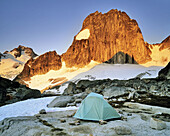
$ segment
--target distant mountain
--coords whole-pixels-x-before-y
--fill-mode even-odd
[[[33,58],[37,56],[37,55],[31,48],[27,47],[26,47],[19,45],[18,47],[10,51],[6,51],[2,54],[1,52],[0,55],[0,76],[3,77],[10,79],[12,79],[20,73],[23,69],[25,63],[31,58]]]
[[[49,88],[56,85],[59,85],[71,79],[79,73],[87,71],[96,65],[105,62],[113,64],[121,63],[122,64],[126,63],[135,64],[140,64],[150,66],[154,65],[159,66],[165,66],[170,60],[170,48],[169,36],[163,41],[159,44],[155,44],[151,45],[144,41],[142,33],[140,29],[136,20],[132,19],[124,12],[116,10],[111,10],[104,14],[100,13],[97,11],[87,16],[83,23],[82,29],[80,31],[74,38],[72,45],[68,49],[67,51],[60,56],[55,51],[46,53],[38,57],[32,58],[26,63],[23,70],[15,79],[17,81],[23,84],[27,84],[29,87],[42,90]],[[17,53],[12,55],[16,57],[23,56]]]

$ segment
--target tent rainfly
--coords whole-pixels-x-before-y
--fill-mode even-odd
[[[106,120],[117,118],[120,118],[120,116],[117,112],[110,104],[105,101],[102,95],[95,93],[94,94],[93,92],[89,94],[82,102],[79,108],[74,116],[76,118],[82,119],[85,120],[91,120],[95,121]]]

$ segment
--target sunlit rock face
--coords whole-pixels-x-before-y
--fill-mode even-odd
[[[97,12],[91,14],[84,20],[82,28],[78,34],[75,37],[72,44],[67,51],[67,52],[62,55],[62,59],[66,62],[66,66],[69,67],[75,66],[78,67],[82,67],[86,65],[92,60],[99,62],[104,62],[108,60],[114,56],[117,53],[121,51],[125,54],[127,54],[132,57],[133,56],[136,62],[140,64],[148,61],[151,60],[150,55],[151,52],[145,44],[141,31],[136,21],[132,19],[124,12],[123,12],[116,10],[110,10],[109,12],[104,14]]]
[[[24,80],[26,81],[30,79],[30,77],[34,76],[35,75],[39,75],[44,74],[50,71],[51,70],[58,70],[62,67],[61,58],[55,51],[52,51],[48,52],[34,59],[32,58],[29,60],[27,62],[24,67],[23,71],[15,78],[15,81],[17,81],[21,83],[23,83],[20,81]]]

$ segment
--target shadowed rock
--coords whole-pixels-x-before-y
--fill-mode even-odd
[[[126,54],[122,52],[119,52],[115,54],[112,58],[105,62],[105,63],[114,64],[123,64],[127,63],[132,64],[137,64],[137,63],[134,58],[133,55],[131,56],[126,53]]]
[[[160,70],[158,74],[158,78],[165,79],[170,79],[170,62],[169,62],[166,67]]]

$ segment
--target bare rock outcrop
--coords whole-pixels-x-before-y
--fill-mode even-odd
[[[30,77],[34,76],[35,75],[39,75],[44,74],[50,71],[51,70],[59,70],[62,66],[60,54],[59,56],[56,52],[57,51],[52,51],[48,52],[34,59],[33,58],[29,59],[25,65],[23,71],[13,80],[19,82],[22,84],[23,84],[22,80],[25,80],[26,81],[30,79]]]
[[[100,13],[97,11],[96,12],[91,14],[84,20],[83,25],[81,30],[74,38],[74,40],[72,44],[67,51],[67,52],[62,55],[62,60],[65,61],[67,67],[71,67],[74,66],[78,67],[82,67],[87,64],[92,60],[100,62],[104,62],[110,59],[117,53],[121,51],[122,52],[131,56],[132,57],[133,56],[137,63],[141,64],[146,62],[150,60],[150,51],[147,46],[146,46],[140,29],[136,20],[132,19],[124,12],[123,12],[116,10],[110,10],[110,11],[104,14]]]
[[[167,37],[167,38],[163,40],[160,44],[161,44],[161,48],[160,46],[159,50],[167,49],[166,48],[170,49],[170,36]]]

